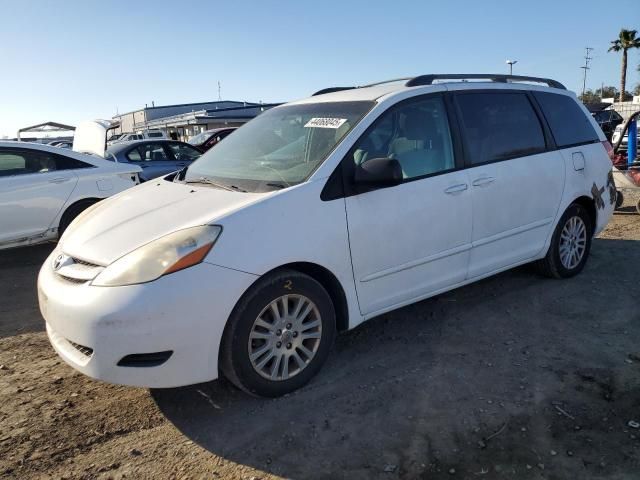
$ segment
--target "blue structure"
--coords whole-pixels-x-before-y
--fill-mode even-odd
[[[628,165],[631,166],[635,161],[637,157],[637,118],[635,118],[629,123],[628,132],[628,143],[627,147],[628,161]]]

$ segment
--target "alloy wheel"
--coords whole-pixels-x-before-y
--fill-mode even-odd
[[[306,368],[315,356],[320,344],[322,332],[322,320],[317,306],[306,296],[290,294],[281,296],[270,302],[255,319],[249,336],[248,347],[249,358],[254,370],[264,378],[274,381],[283,381],[295,376]]]
[[[583,220],[578,216],[573,216],[568,219],[563,228],[560,235],[559,253],[561,262],[566,269],[571,270],[577,267],[583,259],[586,250],[587,238],[587,229]]]

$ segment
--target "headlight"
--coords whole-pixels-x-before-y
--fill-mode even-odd
[[[119,286],[150,282],[166,274],[181,270],[200,263],[208,253],[214,244],[222,230],[221,226],[200,226],[177,231],[144,245],[120,258],[108,266],[93,280],[92,284],[98,286]]]

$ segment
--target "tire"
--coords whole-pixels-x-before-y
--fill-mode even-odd
[[[582,271],[587,261],[590,251],[593,229],[591,217],[583,206],[576,204],[571,204],[562,216],[553,234],[549,249],[545,257],[534,264],[539,273],[545,276],[558,279],[573,277]],[[562,258],[562,253],[571,252],[571,245],[583,246],[581,257],[577,255]],[[571,243],[571,234],[567,235],[566,227],[570,231],[580,231],[581,224],[585,232],[579,235],[580,241],[575,240]],[[572,225],[577,225],[577,230],[572,230]]]
[[[318,372],[326,360],[333,344],[336,332],[336,318],[334,306],[330,296],[319,282],[304,274],[291,270],[281,270],[261,279],[246,292],[235,307],[225,328],[220,351],[220,368],[225,377],[242,390],[255,396],[276,397],[284,395],[302,387]],[[294,318],[297,308],[299,312],[298,319]],[[285,315],[285,303],[289,316]],[[308,306],[310,311],[304,316]]]
[[[618,209],[623,205],[624,201],[624,197],[623,193],[619,190],[617,190],[616,193],[615,209]]]
[[[86,209],[98,201],[96,200],[87,200],[83,201],[80,201],[70,206],[64,213],[61,218],[58,229],[58,239],[62,236],[64,232],[75,218]]]

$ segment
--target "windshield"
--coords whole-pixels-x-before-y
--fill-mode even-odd
[[[219,184],[250,191],[266,191],[291,186],[305,181],[345,136],[373,106],[373,102],[360,101],[290,105],[273,108],[262,114],[239,129],[214,148],[208,151],[188,168],[185,175],[185,181],[212,180]]]
[[[213,131],[205,131],[195,136],[188,140],[188,143],[194,145],[199,145],[203,143],[211,137],[215,132]]]
[[[114,134],[109,137],[107,141],[112,141],[120,138],[125,134]]]

